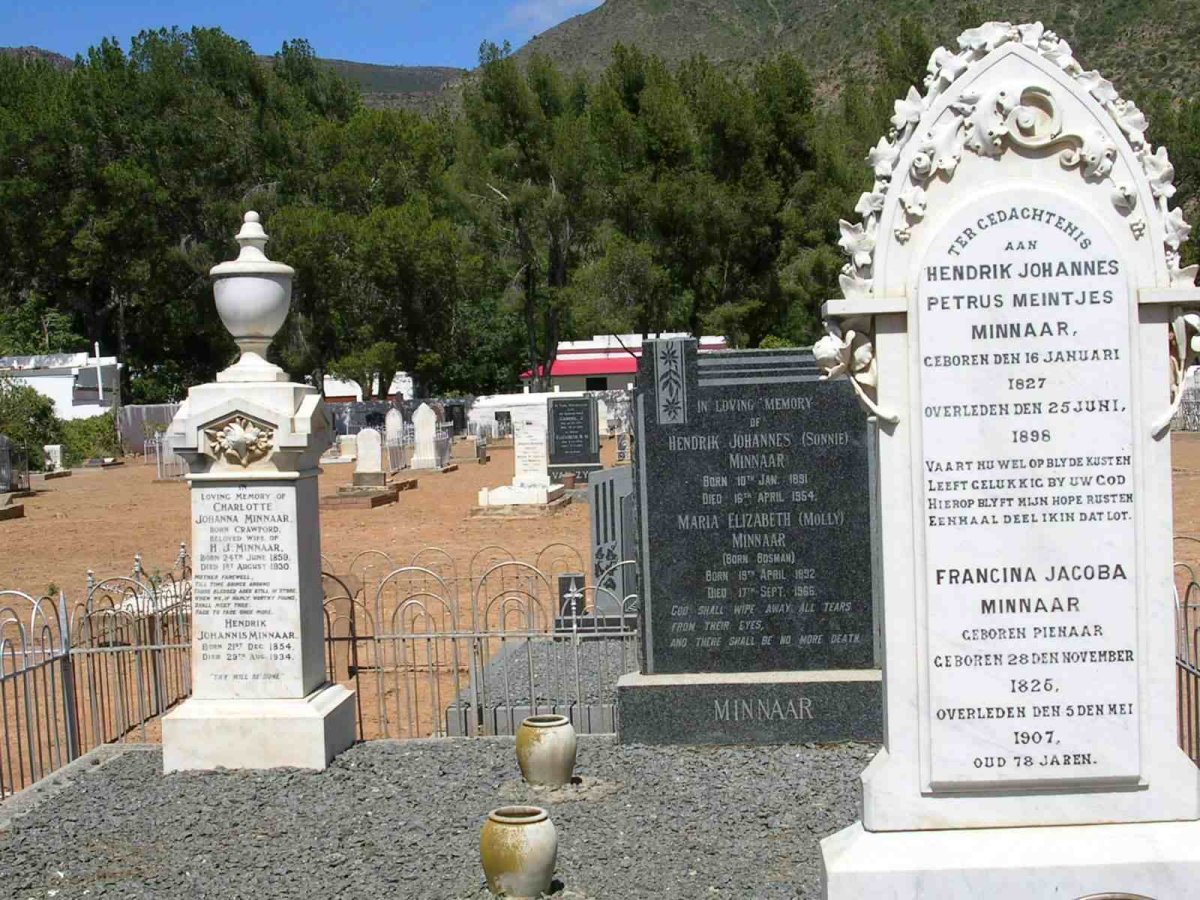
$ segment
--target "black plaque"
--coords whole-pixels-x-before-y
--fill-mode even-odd
[[[716,672],[871,668],[874,664],[870,502],[867,420],[847,381],[822,382],[811,355],[800,350],[697,352],[694,339],[648,342],[640,361],[634,450],[642,545],[640,560],[647,673]]]
[[[552,397],[547,399],[548,409],[548,464],[550,477],[555,480],[563,474],[574,473],[580,481],[586,481],[589,473],[600,468],[600,457],[598,415],[598,405],[593,397],[563,398]]]

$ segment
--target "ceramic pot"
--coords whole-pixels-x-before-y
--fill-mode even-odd
[[[510,806],[496,809],[489,813],[480,834],[480,856],[488,888],[493,894],[513,898],[537,898],[550,890],[555,865],[558,839],[556,830],[545,809],[529,806]]]
[[[524,719],[519,727],[516,739],[516,751],[519,765],[525,781],[534,785],[559,786],[570,782],[576,761],[577,743],[575,730],[566,716],[558,715],[535,715]]]

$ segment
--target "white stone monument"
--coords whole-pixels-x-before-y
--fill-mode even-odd
[[[404,426],[403,417],[400,411],[395,408],[390,408],[385,417],[385,439],[387,444],[392,445],[401,444],[403,440],[403,430]]]
[[[437,416],[433,409],[423,402],[414,412],[413,416],[414,434],[414,456],[410,467],[414,469],[426,469],[441,468],[435,445],[437,433]]]
[[[383,486],[386,482],[386,475],[383,465],[382,438],[379,431],[373,428],[363,428],[356,436],[356,454],[355,471],[353,475],[353,484],[363,486]]]
[[[44,467],[47,472],[58,472],[63,470],[63,458],[62,445],[56,444],[52,445],[44,445],[43,449],[44,453]]]
[[[294,767],[320,769],[355,740],[354,694],[344,687],[326,682],[316,461],[332,441],[331,421],[318,389],[290,382],[286,373],[263,358],[288,312],[293,269],[267,259],[262,251],[267,239],[256,213],[248,212],[238,236],[239,258],[212,268],[217,310],[242,352],[238,362],[218,374],[216,382],[192,388],[171,424],[171,443],[190,466],[194,558],[192,625],[192,697],[163,719],[164,770]]]
[[[547,407],[544,402],[512,407],[514,454],[514,477],[511,485],[481,489],[478,495],[478,506],[544,505],[560,498],[564,492],[563,485],[553,483],[548,473],[547,420]]]
[[[1097,73],[1081,68],[1066,43],[1040,25],[988,24],[961,35],[958,50],[934,53],[924,95],[913,89],[895,105],[894,131],[870,152],[876,186],[858,202],[861,224],[842,223],[842,246],[852,258],[840,280],[846,297],[824,306],[833,332],[813,349],[829,374],[848,375],[880,425],[878,473],[885,656],[885,746],[863,773],[863,820],[822,842],[828,898],[1186,897],[1200,889],[1200,774],[1177,744],[1169,423],[1193,335],[1182,309],[1200,303],[1194,268],[1180,270],[1178,249],[1189,233],[1179,210],[1170,210],[1172,170],[1165,150],[1146,143],[1144,116]],[[1178,359],[1167,353],[1171,331],[1177,335]]]

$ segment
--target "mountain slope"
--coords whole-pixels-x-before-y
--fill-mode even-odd
[[[740,66],[779,51],[793,51],[803,58],[817,81],[831,87],[872,64],[881,28],[893,29],[903,15],[921,22],[937,43],[951,44],[959,32],[987,20],[1042,21],[1069,41],[1082,63],[1105,73],[1125,92],[1153,84],[1186,97],[1200,90],[1200,61],[1194,49],[1200,41],[1200,0],[1019,0],[1015,2],[963,2],[956,0],[660,0],[608,0],[601,7],[571,19],[539,35],[518,51],[518,58],[541,52],[565,67],[597,72],[607,64],[614,44],[633,45],[677,63],[698,52],[727,65]]]

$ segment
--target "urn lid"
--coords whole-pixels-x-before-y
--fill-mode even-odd
[[[293,268],[285,264],[268,260],[263,249],[269,239],[260,222],[260,215],[254,211],[247,211],[244,216],[242,226],[235,238],[241,248],[237,259],[216,264],[210,271],[210,277],[217,278],[241,275],[279,275],[291,277],[296,273]]]

